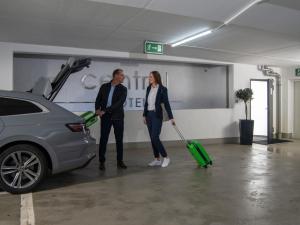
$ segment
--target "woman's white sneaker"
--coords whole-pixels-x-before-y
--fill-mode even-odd
[[[168,166],[170,162],[170,158],[166,157],[166,159],[165,157],[161,166],[162,167],[167,167]]]
[[[160,166],[161,165],[161,161],[156,159],[154,160],[147,165],[151,167],[157,166]]]

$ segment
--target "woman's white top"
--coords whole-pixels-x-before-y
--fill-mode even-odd
[[[155,109],[155,103],[158,90],[159,86],[160,85],[156,85],[154,88],[152,85],[148,96],[148,111],[154,111]]]

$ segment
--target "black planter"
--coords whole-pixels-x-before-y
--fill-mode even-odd
[[[253,134],[254,124],[254,120],[240,120],[239,126],[240,134],[240,144],[243,145],[252,145],[253,141]]]

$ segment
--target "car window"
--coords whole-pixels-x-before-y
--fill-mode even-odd
[[[43,111],[43,110],[33,103],[25,100],[16,99],[12,98],[0,97],[0,116],[16,115],[25,114],[38,113]]]

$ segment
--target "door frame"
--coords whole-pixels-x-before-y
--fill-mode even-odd
[[[267,113],[267,142],[270,143],[273,138],[273,99],[274,83],[273,79],[250,79],[250,89],[251,87],[251,81],[256,81],[267,82],[267,106],[268,104]],[[250,120],[251,118],[251,113],[252,109],[251,100],[250,102]],[[254,125],[255,127],[255,122]]]

